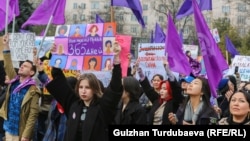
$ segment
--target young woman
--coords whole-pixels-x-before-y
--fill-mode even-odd
[[[227,117],[222,118],[218,123],[220,125],[250,125],[250,95],[249,91],[243,90],[239,90],[239,91],[233,94],[230,98],[229,103],[229,107],[230,115]]]
[[[122,83],[123,81],[123,89],[124,87],[123,93],[120,104],[119,104],[117,112],[115,119],[115,124],[119,125],[119,124],[123,125],[136,124],[142,124],[146,125],[147,123],[147,118],[145,109],[143,108],[139,102],[139,97],[141,94],[139,81],[135,78],[131,76],[127,76],[129,77],[124,77]]]
[[[53,68],[52,71],[53,80],[46,85],[46,87],[48,90],[62,106],[67,117],[67,127],[64,141],[84,141],[88,140],[95,141],[109,141],[108,125],[112,123],[114,119],[116,112],[116,108],[121,98],[123,90],[121,79],[122,78],[121,71],[120,60],[119,55],[121,50],[117,42],[115,45],[114,68],[112,72],[112,76],[110,84],[105,90],[104,95],[101,91],[100,85],[98,80],[93,73],[86,73],[80,76],[78,81],[76,85],[76,89],[75,91],[71,88],[67,82],[65,77],[61,69]]]
[[[181,93],[181,88],[179,84],[175,78],[173,74],[169,69],[167,63],[163,63],[168,76],[168,80],[162,81],[163,77],[163,76],[159,74],[158,75],[157,73],[153,79],[153,86],[154,88],[151,87],[148,81],[147,77],[144,76],[141,69],[137,69],[140,77],[140,83],[146,95],[152,104],[152,106],[148,114],[148,124],[153,125],[170,125],[171,123],[168,118],[168,114],[171,112],[176,112],[183,99],[183,97]]]
[[[186,93],[188,95],[186,100],[184,101],[183,105],[181,105],[176,113],[176,116],[174,113],[170,113],[168,116],[169,119],[172,124],[191,125],[206,125],[210,124],[211,119],[214,119],[216,125],[217,115],[217,114],[210,103],[210,96],[211,94],[209,86],[207,79],[199,77],[198,77],[195,79],[188,85]]]

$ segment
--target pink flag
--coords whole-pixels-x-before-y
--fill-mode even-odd
[[[129,63],[128,56],[130,52],[130,49],[132,37],[127,35],[116,35],[116,42],[117,40],[120,46],[121,46],[121,50],[120,54],[121,62],[122,73],[122,77],[126,77],[127,75],[127,71]]]
[[[65,16],[64,16],[66,0],[43,0],[43,1],[37,8],[29,18],[22,26],[22,28],[24,28],[29,25],[47,25],[51,16],[53,15],[53,17],[52,24],[57,25],[64,24],[65,22]]]
[[[19,6],[19,0],[9,0],[8,16],[8,24],[13,20],[14,16],[18,16],[20,15]],[[1,18],[0,23],[0,31],[2,31],[5,27],[5,17],[7,12],[6,11],[6,0],[0,0],[0,20]]]

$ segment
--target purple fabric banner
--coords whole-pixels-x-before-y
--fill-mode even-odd
[[[19,4],[19,0],[9,0],[8,16],[8,25],[11,21],[12,23],[13,18],[20,15]],[[5,26],[5,17],[7,12],[6,11],[6,0],[0,0],[0,20],[1,18],[0,23],[0,31],[4,30]]]
[[[97,13],[96,16],[96,23],[104,23],[104,21]]]
[[[144,29],[145,25],[142,15],[143,12],[142,7],[140,1],[141,0],[111,0],[111,6],[114,6],[127,7],[131,9],[138,21],[142,26]]]
[[[65,8],[66,0],[57,0],[56,2],[51,0],[43,0],[43,1],[32,14],[29,18],[22,26],[22,28],[24,28],[29,25],[47,25],[51,16],[53,15],[52,24],[57,25],[64,24],[65,22],[65,18],[64,14],[65,12]]]
[[[162,29],[158,23],[156,23],[155,28],[155,34],[154,39],[154,43],[164,43],[165,41],[166,36]]]
[[[185,0],[184,2],[178,11],[176,17],[178,19],[180,19],[186,16],[193,14],[192,0]],[[198,5],[201,11],[204,10],[212,10],[212,0],[195,0],[197,1],[199,5]]]
[[[226,65],[228,69],[228,65],[226,63],[225,59],[221,58],[223,57],[209,29],[196,1],[197,0],[192,0],[194,11],[194,15],[195,25],[197,33],[197,37],[198,36],[202,54],[204,60],[205,66],[207,73],[208,80],[210,87],[211,92],[214,98],[215,97],[216,99],[217,95],[217,87],[219,83],[223,76],[222,72],[225,70],[225,65]]]
[[[227,35],[225,35],[226,48],[228,52],[232,55],[232,59],[233,57],[234,59],[235,55],[239,55],[239,53],[236,49],[234,45],[231,41]]]
[[[167,35],[171,35],[172,36],[167,36],[166,41],[166,49],[168,60],[169,65],[171,70],[178,73],[186,75],[190,75],[191,71],[191,68],[187,58],[183,51],[182,46],[182,44],[174,23],[170,14],[168,14],[168,20]]]

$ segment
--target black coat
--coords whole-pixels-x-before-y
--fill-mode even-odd
[[[117,106],[121,97],[123,89],[121,82],[121,69],[120,65],[114,65],[113,73],[111,81],[102,98],[95,100],[95,102],[91,103],[86,114],[85,120],[83,125],[82,123],[82,139],[76,139],[76,136],[81,115],[84,104],[76,95],[74,91],[69,85],[65,77],[60,69],[52,68],[52,75],[56,76],[46,87],[48,90],[62,106],[64,110],[67,117],[67,127],[64,141],[108,141],[108,125],[111,124],[114,118]]]
[[[147,115],[145,110],[141,105],[139,102],[135,101],[130,101],[126,107],[122,113],[122,111],[123,103],[119,104],[115,119],[115,124],[118,125],[146,125],[147,123]]]
[[[213,108],[204,104],[202,108],[202,110],[198,116],[198,118],[195,124],[198,125],[207,125],[211,124],[211,119],[213,119],[217,121],[218,119],[217,120],[218,115],[217,114]],[[182,125],[184,118],[184,116],[186,104],[183,104],[183,105],[179,107],[178,112],[177,110],[176,115],[178,119],[177,125],[178,124]]]

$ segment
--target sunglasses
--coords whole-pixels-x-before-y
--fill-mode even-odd
[[[81,121],[84,121],[86,117],[87,107],[83,107],[82,113],[81,116]]]

